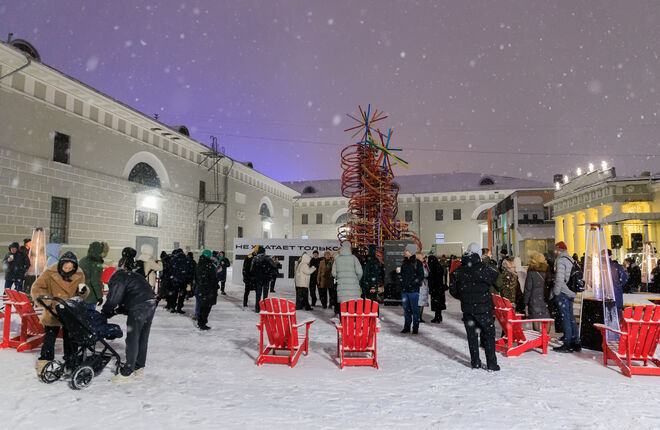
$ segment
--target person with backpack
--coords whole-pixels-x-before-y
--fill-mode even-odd
[[[573,308],[574,302],[577,292],[571,290],[567,283],[570,281],[575,282],[575,277],[579,271],[577,264],[571,257],[568,252],[566,243],[562,241],[556,243],[554,251],[556,255],[555,267],[555,278],[553,290],[554,299],[561,317],[564,336],[563,346],[553,348],[554,351],[565,353],[579,352],[581,349],[577,323],[574,314]]]
[[[250,274],[256,293],[255,312],[260,313],[260,304],[261,298],[265,299],[268,298],[270,283],[277,268],[276,264],[271,257],[265,254],[265,248],[262,246],[258,246],[255,257],[253,258],[251,263]]]

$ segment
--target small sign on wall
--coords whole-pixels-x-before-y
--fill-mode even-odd
[[[435,242],[436,244],[440,244],[445,242],[445,237],[444,233],[436,233],[435,238]]]

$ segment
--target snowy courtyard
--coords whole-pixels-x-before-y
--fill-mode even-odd
[[[331,310],[298,311],[298,322],[315,317],[311,330],[310,352],[292,369],[283,365],[255,366],[259,339],[257,314],[242,310],[243,286],[228,285],[228,296],[221,296],[210,314],[209,332],[200,332],[190,319],[194,301],[186,302],[186,316],[167,313],[160,304],[153,322],[147,366],[144,376],[123,384],[112,383],[110,366],[83,391],[73,391],[62,380],[49,386],[38,381],[34,372],[38,351],[19,353],[12,349],[0,350],[3,385],[0,401],[4,413],[1,429],[83,429],[97,423],[102,429],[275,428],[483,428],[494,429],[575,428],[594,429],[617,428],[660,429],[659,386],[656,377],[635,376],[631,379],[622,375],[617,367],[603,367],[600,353],[585,350],[577,354],[527,352],[513,359],[497,355],[502,371],[493,373],[470,369],[466,337],[457,300],[449,298],[443,324],[421,324],[419,335],[400,335],[403,319],[400,307],[383,307],[378,345],[379,369],[348,367],[340,371],[335,357],[336,337]],[[294,299],[293,289],[281,287],[274,296]],[[125,342],[121,339],[110,342],[123,355]],[[125,317],[111,319],[125,328]],[[61,356],[61,341],[56,352]]]

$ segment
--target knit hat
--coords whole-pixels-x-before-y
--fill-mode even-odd
[[[563,241],[561,241],[555,244],[555,248],[558,250],[562,250],[566,251],[568,249],[566,243]]]
[[[202,255],[208,258],[211,258],[213,254],[212,251],[208,250],[204,250],[202,253]]]
[[[406,244],[405,250],[409,252],[414,255],[418,250],[418,249],[417,245],[413,244],[408,244],[407,246]]]
[[[467,250],[465,254],[477,254],[481,259],[482,255],[482,248],[477,244],[473,242],[468,245],[468,246]]]

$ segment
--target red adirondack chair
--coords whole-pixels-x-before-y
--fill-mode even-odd
[[[504,352],[507,357],[520,355],[527,350],[540,347],[543,354],[547,354],[547,346],[550,338],[547,332],[547,325],[555,320],[550,318],[528,319],[524,319],[524,315],[515,313],[514,308],[508,299],[498,295],[493,295],[494,309],[495,315],[505,333],[500,339],[496,341],[496,351]],[[533,330],[524,330],[522,325],[526,323],[532,323],[537,322],[542,324],[541,332]]]
[[[337,330],[337,355],[340,360],[340,368],[343,369],[345,365],[362,366],[372,366],[378,369],[377,358],[377,333],[381,330],[377,320],[379,303],[366,299],[358,299],[341,303],[340,321],[332,320]],[[351,356],[358,353],[362,356]]]
[[[623,321],[620,325],[622,330],[616,330],[602,324],[593,324],[596,328],[600,330],[603,338],[603,362],[606,367],[609,359],[613,359],[620,368],[623,374],[631,378],[633,374],[660,375],[660,359],[656,358],[655,354],[660,338],[660,305],[648,305],[624,308]],[[620,335],[619,341],[606,341],[606,331],[610,331]],[[641,365],[633,365],[633,362],[641,362]]]
[[[260,332],[260,351],[256,364],[271,363],[287,364],[291,367],[295,366],[302,351],[308,356],[309,336],[309,327],[315,320],[308,320],[297,324],[296,320],[295,303],[280,298],[268,298],[260,301],[260,324],[256,325]],[[268,345],[264,347],[264,330],[267,335]],[[288,355],[275,355],[279,351],[287,351]],[[305,331],[304,335],[298,330],[305,325]]]
[[[39,319],[40,314],[35,311],[26,294],[18,291],[8,289],[4,292],[8,295],[5,304],[5,318],[3,324],[3,340],[0,345],[0,349],[10,348],[8,347],[16,348],[18,352],[26,351],[38,347],[42,344],[44,336],[44,329]],[[12,338],[10,334],[11,326],[11,316],[13,310],[21,316],[21,330],[19,335]]]

